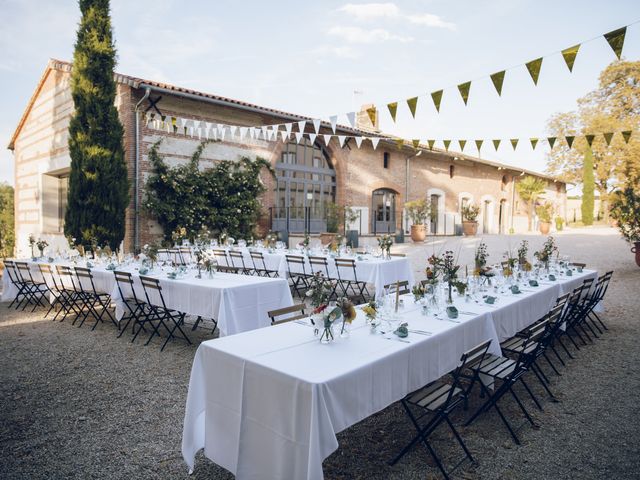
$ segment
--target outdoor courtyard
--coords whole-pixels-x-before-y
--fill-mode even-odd
[[[0,313],[0,479],[114,479],[118,478],[163,479],[231,479],[232,475],[198,453],[194,475],[189,476],[180,450],[190,369],[200,340],[212,338],[206,324],[192,336],[193,346],[174,341],[161,353],[157,339],[148,346],[129,342],[129,337],[116,338],[117,330],[109,321],[99,325],[95,331],[43,318],[42,308],[33,313],[16,312],[3,302]],[[606,298],[603,319],[609,330],[576,352],[558,377],[546,368],[557,402],[552,402],[537,382],[530,382],[545,411],[529,408],[538,426],[533,429],[516,411],[514,402],[504,402],[504,408],[518,427],[522,445],[516,447],[494,412],[484,415],[468,428],[460,426],[482,401],[475,392],[468,412],[458,409],[451,417],[478,463],[465,462],[451,477],[471,479],[632,479],[640,472],[640,418],[636,412],[640,386],[640,274],[626,243],[613,228],[569,229],[555,236],[560,253],[601,273],[615,271]],[[421,479],[439,476],[424,446],[418,446],[392,468],[387,463],[415,433],[398,402],[338,434],[339,449],[322,463],[326,479]],[[423,244],[394,245],[393,251],[408,254],[417,281],[423,279],[426,257],[449,249],[460,253],[459,264],[470,264],[480,237],[441,237]],[[540,235],[489,236],[482,238],[488,245],[489,264],[501,261],[506,250],[515,249],[522,238],[529,240],[532,252],[538,249],[546,237]],[[445,427],[435,432],[431,442],[447,466],[454,465],[463,455]]]

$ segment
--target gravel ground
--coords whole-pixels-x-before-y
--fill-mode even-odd
[[[194,475],[189,477],[180,452],[181,432],[191,364],[196,347],[174,342],[160,353],[158,341],[146,347],[139,342],[131,344],[125,336],[117,340],[114,326],[102,323],[93,333],[86,325],[79,329],[67,322],[60,323],[42,319],[42,312],[18,313],[1,304],[0,313],[0,479],[115,479],[119,478],[168,479],[227,479],[233,476],[199,454]],[[522,425],[519,434],[523,445],[515,446],[494,412],[480,417],[471,427],[459,428],[477,463],[466,462],[452,474],[454,478],[477,479],[561,479],[640,478],[640,420],[635,407],[640,390],[639,308],[640,272],[627,246],[612,229],[587,229],[564,233],[556,237],[562,253],[572,252],[574,261],[583,261],[600,270],[616,270],[607,297],[604,319],[610,330],[593,344],[582,348],[561,372],[561,377],[552,376],[552,389],[559,401],[552,402],[533,379],[530,383],[543,403],[543,413],[526,403],[539,426],[532,428],[506,398],[502,405],[513,423]],[[326,479],[439,478],[439,474],[422,445],[411,452],[392,468],[386,463],[414,434],[400,406],[395,404],[339,434],[340,448],[323,463]],[[434,249],[461,250],[460,262],[470,262],[477,239],[448,238],[425,245],[398,245],[395,250],[407,252],[420,279],[425,258]],[[445,427],[433,436],[431,442],[449,467],[463,457],[462,453]],[[533,252],[545,240],[539,236],[486,237],[492,263],[510,246],[515,249],[521,238],[529,238]],[[211,337],[203,328],[191,336],[197,342]],[[467,413],[460,410],[454,416],[455,423],[461,426]],[[482,402],[476,395],[472,400],[471,411]]]

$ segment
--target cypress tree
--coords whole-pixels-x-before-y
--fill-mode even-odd
[[[125,211],[129,201],[129,186],[123,148],[123,129],[115,106],[116,84],[113,77],[116,58],[109,13],[109,0],[79,0],[82,16],[77,33],[73,61],[71,89],[75,108],[69,127],[69,148],[71,160],[67,209],[65,215],[65,233],[87,244],[95,242],[99,245],[108,245],[116,249],[125,236]]]
[[[582,184],[583,182],[582,200],[581,207],[582,221],[584,225],[592,225],[594,218],[594,193],[595,187],[593,154],[590,148],[587,148],[584,155]]]

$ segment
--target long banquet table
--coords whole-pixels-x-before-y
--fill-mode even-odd
[[[159,279],[166,307],[191,315],[217,319],[220,336],[231,335],[249,330],[268,326],[270,322],[267,312],[271,310],[291,306],[293,302],[287,280],[282,278],[269,278],[216,272],[211,279],[204,271],[201,279],[195,278],[196,271],[188,271],[186,278],[174,279],[167,278],[166,271],[157,270],[146,275]],[[96,265],[91,268],[96,290],[101,293],[109,293],[116,307],[116,316],[118,320],[123,316],[125,309],[113,272],[100,265]],[[132,265],[123,266],[117,269],[132,273],[136,295],[141,299],[145,299],[136,266]],[[5,273],[3,277],[2,301],[12,300],[18,292]],[[28,261],[34,280],[41,281],[42,277],[37,261]],[[152,292],[150,299],[153,304],[160,304],[158,293]],[[64,265],[75,266],[70,262],[56,262]],[[85,266],[86,262],[80,262],[78,266]],[[125,291],[125,297],[130,293]]]
[[[321,344],[310,326],[303,322],[292,322],[203,343],[197,350],[191,373],[183,430],[182,453],[189,468],[194,469],[196,451],[203,448],[206,456],[241,479],[323,479],[322,463],[338,446],[336,434],[402,398],[407,394],[455,369],[462,353],[487,339],[492,339],[490,353],[500,354],[499,343],[544,315],[561,295],[580,285],[587,278],[595,278],[598,272],[586,270],[570,277],[562,276],[556,281],[541,282],[540,287],[528,287],[520,294],[503,294],[494,305],[471,302],[456,297],[456,306],[462,313],[456,321],[423,314],[410,296],[405,296],[401,320],[408,323],[411,333],[403,341],[389,334],[372,333],[360,309],[349,338],[338,338],[329,345]],[[418,330],[432,333],[422,335]]]

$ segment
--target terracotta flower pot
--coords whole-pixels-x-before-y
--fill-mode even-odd
[[[550,222],[540,222],[539,227],[539,232],[540,230],[541,234],[546,235],[548,234],[550,230],[551,224]]]
[[[335,233],[323,232],[325,233],[320,233],[320,240],[322,245],[325,246],[333,242],[337,234]]]
[[[478,221],[463,221],[462,224],[463,228],[463,232],[465,236],[473,236],[477,234],[478,225]]]
[[[411,228],[411,238],[413,242],[422,242],[425,240],[426,236],[426,229],[427,231],[426,225],[412,225]]]
[[[634,247],[631,248],[631,252],[634,253],[635,253],[635,259],[636,263],[640,268],[640,241],[636,241],[638,242],[634,242]]]

